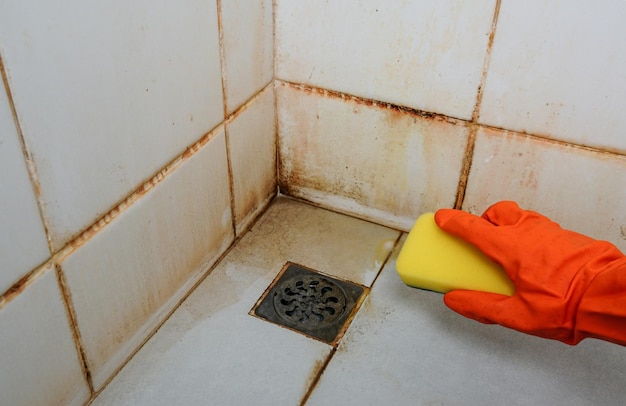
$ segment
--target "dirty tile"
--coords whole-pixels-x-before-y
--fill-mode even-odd
[[[277,190],[276,167],[276,140],[273,87],[269,86],[243,111],[231,122],[226,124],[228,135],[229,151],[233,177],[235,219],[237,234],[241,234],[268,203]]]
[[[105,3],[75,0],[57,4],[39,0],[26,2],[0,2],[0,37],[5,65],[27,144],[33,154],[40,181],[44,212],[55,251],[85,228],[191,144],[223,120],[223,108],[216,2],[193,0],[183,4],[174,0],[155,3],[148,0],[128,2],[118,0]]]
[[[465,2],[456,0],[395,2],[380,0],[361,2],[330,2],[277,0],[276,5],[276,78],[284,80],[317,86],[369,98],[466,119],[471,118],[480,81],[495,4],[492,0]]]
[[[82,372],[78,355],[57,281],[54,269],[48,268],[40,278],[0,310],[0,366],[0,383],[1,403],[7,405],[82,405],[89,399],[90,393]]]
[[[50,255],[43,226],[35,198],[33,189],[26,166],[21,146],[4,86],[0,86],[0,231],[0,256],[1,260],[0,275],[0,295],[5,292],[24,275],[43,262]]]
[[[609,240],[626,253],[626,215],[623,208],[626,197],[626,157],[610,154],[594,152],[513,133],[482,129],[478,134],[463,208],[479,215],[493,203],[502,200],[515,200],[521,207],[541,212],[566,227],[598,239]]]
[[[237,244],[223,260],[96,399],[93,405],[144,404],[221,404],[294,405],[300,402],[331,350],[329,345],[262,320],[248,314],[288,259],[328,273],[360,282],[371,283],[381,262],[377,259],[387,255],[391,248],[389,244],[377,251],[377,244],[396,237],[398,233],[380,226],[316,208],[282,197],[277,199],[256,225]]]
[[[443,405],[471,404],[490,405],[515,404],[533,405],[542,404],[621,404],[626,394],[626,354],[621,346],[589,339],[574,347],[557,342],[526,335],[499,326],[482,324],[456,314],[445,306],[440,294],[404,286],[395,272],[395,259],[386,265],[326,369],[308,401],[307,406],[334,404],[379,404],[402,405],[430,404]]]
[[[224,134],[222,129],[216,136],[153,189],[128,208],[117,218],[69,256],[62,264],[74,305],[87,359],[97,391],[111,375],[223,252],[233,240]]]
[[[626,118],[623,112],[626,108],[626,54],[622,51],[626,46],[626,27],[623,23],[623,17],[626,13],[626,1],[595,2],[562,0],[546,1],[502,1],[498,24],[480,112],[480,122],[499,127],[544,135],[576,143],[626,152],[626,138],[623,134]]]
[[[270,82],[273,77],[273,25],[272,0],[262,0],[253,2],[241,0],[218,1],[221,8],[221,20],[223,40],[224,68],[224,78],[227,114],[231,113]]]
[[[280,158],[279,167],[279,180],[281,188],[290,194],[382,224],[408,230],[422,212],[454,204],[468,131],[464,124],[452,120],[406,113],[380,104],[370,105],[364,102],[297,88],[278,81],[277,99]]]

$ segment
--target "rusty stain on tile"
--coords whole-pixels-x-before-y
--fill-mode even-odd
[[[69,290],[61,266],[56,264],[54,269],[62,296],[63,303],[64,303],[74,341],[84,377],[92,396],[94,393],[94,388],[90,370],[87,359],[79,328],[78,327],[76,314],[74,309],[70,291]]]
[[[308,399],[315,388],[326,368],[330,362],[334,355],[336,351],[336,347],[333,347],[328,355],[325,359],[316,361],[312,368],[310,373],[305,382],[305,392],[299,404],[300,405],[305,405]]]
[[[276,80],[277,86],[293,88],[309,95],[314,94],[326,97],[338,99],[351,102],[360,105],[378,108],[388,110],[393,113],[401,113],[403,116],[407,114],[427,119],[431,119],[440,121],[444,121],[453,125],[457,125],[464,122],[463,120],[450,117],[437,113],[424,111],[408,107],[361,97],[340,92],[282,80]]]
[[[52,239],[46,216],[44,214],[44,204],[41,198],[41,187],[32,155],[27,146],[24,137],[21,124],[18,116],[9,82],[8,74],[4,64],[2,54],[0,54],[0,73],[11,112],[24,159],[35,197],[39,214],[44,231],[48,248],[53,253]]]
[[[308,190],[319,191],[325,195],[337,196],[365,208],[390,213],[403,219],[416,218],[420,211],[432,210],[437,206],[452,206],[468,130],[467,122],[346,95],[334,94],[328,90],[283,83],[279,89],[281,102],[286,106],[279,106],[280,122],[280,147],[279,182],[282,192],[307,199]],[[378,218],[372,217],[373,221],[381,222]],[[364,216],[359,212],[353,212],[358,216]]]

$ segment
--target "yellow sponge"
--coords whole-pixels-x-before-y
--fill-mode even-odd
[[[502,294],[511,296],[514,292],[514,286],[500,265],[496,264],[474,246],[441,230],[436,224],[434,218],[434,213],[425,213],[419,217],[409,234],[400,252],[396,262],[396,269],[402,281],[409,286],[431,290],[443,293],[457,289],[463,289],[483,291]]]

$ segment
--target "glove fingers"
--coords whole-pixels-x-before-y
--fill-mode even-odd
[[[510,201],[502,201],[492,205],[483,213],[482,218],[497,226],[501,226],[514,225],[520,220],[524,213],[524,211],[519,207],[517,203]]]
[[[435,215],[435,221],[440,228],[445,231],[462,239],[475,246],[493,260],[503,266],[507,271],[506,260],[511,251],[514,241],[498,232],[498,228],[485,219],[462,211],[449,209],[439,209]]]
[[[499,302],[509,297],[493,293],[465,290],[455,290],[444,294],[444,303],[451,309],[464,316],[486,324],[502,324],[500,318],[500,309]]]

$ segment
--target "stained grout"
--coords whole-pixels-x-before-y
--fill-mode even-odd
[[[366,293],[355,308],[350,318],[335,345],[333,345],[323,364],[317,372],[314,378],[309,385],[305,394],[300,402],[300,406],[304,406],[314,391],[321,378],[332,359],[337,352],[339,348],[341,341],[348,330],[352,322],[357,316],[361,308],[370,295],[378,278],[399,246],[399,244],[404,232],[397,230],[399,234],[394,241],[393,245],[389,251],[377,272],[376,276],[369,286],[366,289]]]
[[[272,86],[273,82],[269,82],[265,87],[255,94],[228,116],[224,121],[208,132],[203,135],[180,154],[170,161],[145,182],[116,204],[107,212],[86,228],[80,232],[71,240],[53,254],[39,266],[29,272],[7,290],[0,295],[0,310],[13,300],[16,296],[42,276],[50,267],[60,263],[73,252],[92,238],[122,213],[166,178],[179,167],[193,156],[203,147],[211,141],[225,126],[233,121],[260,97],[266,91]]]
[[[61,265],[57,264],[56,263],[55,268],[57,280],[66,310],[78,356],[84,378],[88,386],[90,392],[90,396],[94,395],[94,389],[93,382],[86,355],[80,331],[78,327],[77,318],[70,292]]]
[[[221,74],[223,109],[223,113],[225,117],[227,116],[228,108],[227,83],[225,63],[224,42],[224,35],[222,13],[222,0],[216,0],[217,13],[218,31],[219,47]],[[224,128],[225,144],[225,150],[227,166],[229,189],[229,198],[231,213],[231,226],[235,237],[237,237],[236,216],[236,207],[234,185],[232,161],[231,155],[229,130],[226,124]]]
[[[39,182],[35,165],[30,152],[25,141],[21,123],[18,116],[12,92],[9,83],[8,75],[4,64],[2,54],[0,54],[0,72],[11,112],[18,137],[31,184],[45,236],[48,247],[49,253],[54,253],[49,227],[44,214],[44,205],[41,198],[41,186]]]

